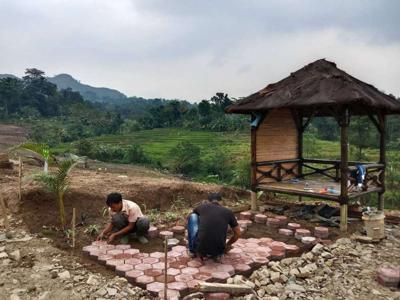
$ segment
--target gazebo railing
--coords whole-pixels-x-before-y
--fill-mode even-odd
[[[340,160],[316,159],[308,159],[290,159],[282,160],[257,162],[255,165],[256,169],[256,186],[266,179],[271,179],[277,182],[293,178],[303,178],[315,175],[321,175],[337,182],[340,181]],[[349,168],[348,166],[350,184],[348,188],[349,192],[355,190],[357,186],[357,179],[351,175],[357,172],[357,165],[362,165],[365,170],[365,177],[362,186],[362,191],[366,191],[371,188],[381,188],[383,185],[381,181],[382,174],[384,170],[384,164],[364,162],[349,161]],[[301,165],[302,172],[298,171]]]

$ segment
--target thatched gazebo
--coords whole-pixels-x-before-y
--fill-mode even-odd
[[[385,94],[369,84],[363,82],[338,69],[335,63],[320,59],[291,74],[286,78],[263,89],[227,107],[226,113],[247,114],[252,116],[251,129],[251,140],[252,192],[260,190],[338,201],[341,208],[341,222],[340,226],[343,231],[347,231],[347,206],[350,200],[369,193],[379,193],[379,210],[384,209],[385,175],[386,158],[385,154],[386,132],[386,114],[400,114],[400,102],[393,97]],[[303,157],[303,133],[314,117],[334,117],[340,127],[340,141],[341,145],[340,160],[309,159]],[[370,163],[349,161],[349,152],[348,129],[351,116],[368,116],[376,127],[380,135],[380,150],[379,161]],[[358,175],[365,172],[364,178]]]

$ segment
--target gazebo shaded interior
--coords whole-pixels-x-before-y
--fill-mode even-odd
[[[368,193],[379,193],[379,209],[383,210],[384,204],[386,158],[385,154],[386,136],[386,114],[400,114],[400,102],[393,97],[385,94],[374,87],[355,78],[338,68],[334,63],[322,59],[314,62],[291,74],[286,78],[263,89],[227,107],[226,113],[250,114],[252,118],[251,129],[252,191],[262,190],[331,200],[339,202],[341,206],[341,229],[347,231],[347,205],[349,200]],[[335,118],[340,128],[341,160],[310,159],[303,157],[303,133],[314,117],[330,116]],[[380,153],[378,162],[357,162],[349,161],[348,129],[351,118],[355,116],[368,116],[378,130],[380,137]]]

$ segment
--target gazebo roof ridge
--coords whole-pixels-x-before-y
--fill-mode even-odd
[[[275,83],[269,84],[264,88],[257,92],[250,95],[227,107],[226,112],[248,114],[254,112],[260,112],[280,108],[301,108],[305,113],[313,111],[314,114],[318,116],[331,115],[331,109],[340,106],[348,106],[353,114],[362,115],[373,113],[377,110],[385,114],[400,114],[400,102],[394,96],[385,94],[372,85],[364,82],[350,75],[337,67],[335,63],[323,59],[319,59],[290,74],[289,76]],[[369,109],[374,111],[370,112],[365,111]]]

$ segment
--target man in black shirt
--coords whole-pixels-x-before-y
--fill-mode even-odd
[[[209,202],[202,204],[194,209],[188,220],[188,230],[189,250],[193,258],[197,253],[201,258],[206,257],[210,257],[217,261],[224,252],[228,252],[231,248],[232,244],[240,237],[240,228],[232,211],[224,207],[220,204],[221,196],[219,193],[214,193],[209,195]],[[232,228],[234,234],[226,244],[226,241],[228,225]]]

